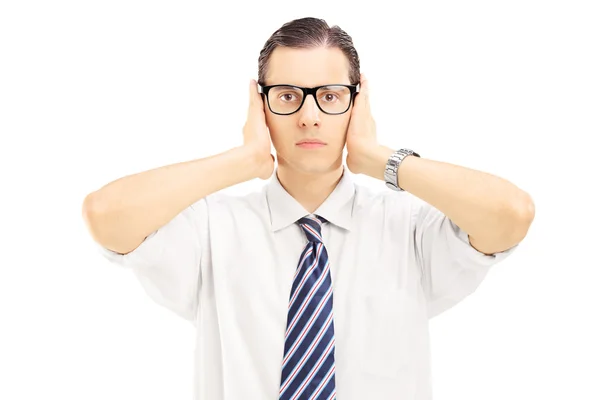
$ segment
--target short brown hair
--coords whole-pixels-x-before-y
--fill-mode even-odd
[[[286,23],[276,30],[266,42],[260,53],[258,60],[258,84],[265,85],[266,74],[269,64],[269,59],[272,53],[278,46],[303,49],[325,46],[335,48],[339,48],[346,56],[349,62],[349,79],[351,84],[356,84],[360,83],[360,60],[351,37],[337,25],[330,27],[325,20],[311,17],[296,19]]]

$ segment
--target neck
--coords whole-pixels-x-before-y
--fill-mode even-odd
[[[309,173],[295,169],[288,165],[283,164],[279,164],[277,170],[277,177],[284,189],[302,205],[308,213],[313,213],[321,205],[334,190],[341,178],[343,173],[343,163],[325,172],[313,173]]]

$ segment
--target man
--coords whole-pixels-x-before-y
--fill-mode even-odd
[[[379,143],[369,105],[369,82],[359,71],[359,59],[348,34],[317,19],[304,18],[283,25],[267,42],[259,57],[259,79],[250,83],[248,117],[243,129],[243,145],[212,157],[171,165],[118,179],[86,197],[83,216],[106,258],[132,269],[152,299],[193,323],[197,329],[195,396],[199,399],[431,399],[428,320],[458,303],[476,289],[492,265],[506,258],[524,238],[534,217],[534,205],[529,195],[506,180],[482,172],[428,159],[413,150],[389,148]],[[260,191],[243,196],[226,195],[220,190],[256,178],[270,181]],[[367,175],[382,182],[382,190],[375,191],[354,183],[350,173]],[[277,169],[270,151],[272,142],[276,151]],[[349,153],[343,164],[344,145]]]

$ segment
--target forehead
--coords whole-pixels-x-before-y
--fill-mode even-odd
[[[310,87],[335,83],[350,84],[349,79],[349,63],[343,52],[338,48],[333,48],[321,47],[306,49],[299,49],[283,47],[278,47],[272,52],[269,62],[268,70],[265,81],[267,85],[280,84],[290,84],[300,86]]]

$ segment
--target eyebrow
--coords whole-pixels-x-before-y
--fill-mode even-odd
[[[342,90],[347,89],[347,88],[338,84],[331,84],[333,85],[328,85],[321,88],[324,89],[331,89],[329,90],[336,88],[340,90]]]
[[[279,90],[283,90],[295,88],[299,87],[300,86],[289,84],[276,84],[274,88],[273,89]]]

